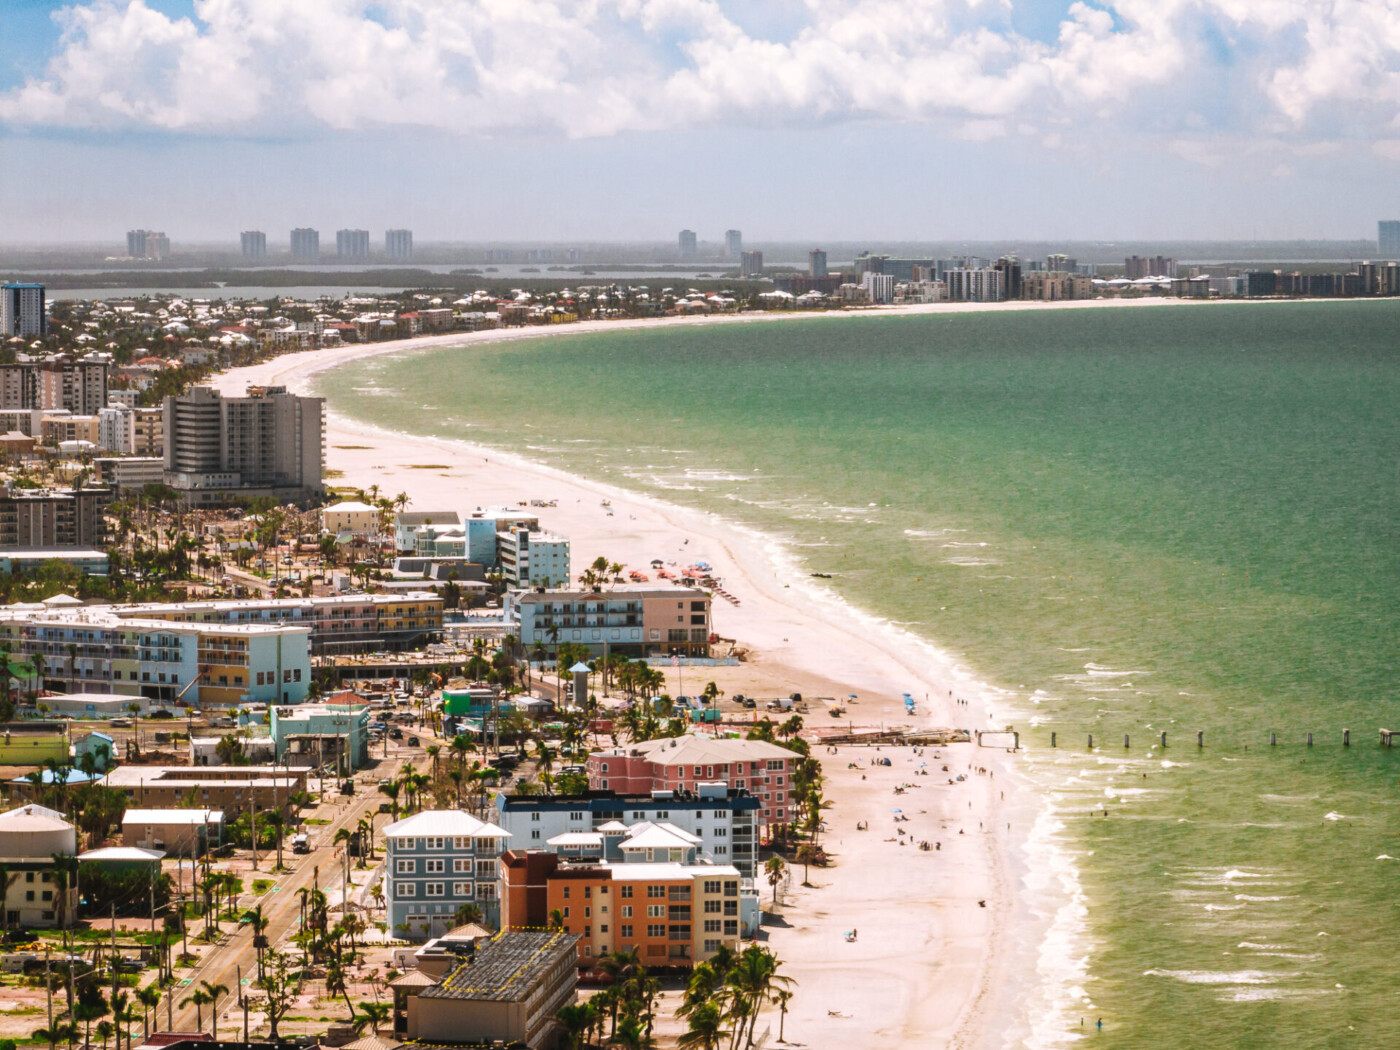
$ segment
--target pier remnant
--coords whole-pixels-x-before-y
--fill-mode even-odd
[[[1343,747],[1350,747],[1350,732],[1349,728],[1343,728]]]
[[[1276,733],[1271,731],[1269,741],[1270,746],[1272,747],[1276,746]]]
[[[1198,748],[1203,748],[1204,744],[1204,734],[1203,730],[1198,730],[1197,737],[1197,744]]]
[[[1160,737],[1160,745],[1163,749],[1167,749],[1167,735],[1166,731],[1162,731]]]

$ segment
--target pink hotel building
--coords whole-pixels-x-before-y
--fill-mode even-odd
[[[658,791],[695,792],[700,783],[724,783],[728,788],[744,790],[762,803],[757,821],[766,825],[790,822],[796,814],[791,789],[791,775],[801,757],[798,753],[761,740],[719,739],[696,735],[646,741],[592,753],[587,763],[590,790],[612,790],[620,795]]]

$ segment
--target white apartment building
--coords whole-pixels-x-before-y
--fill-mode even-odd
[[[499,565],[508,585],[514,587],[547,586],[565,586],[571,581],[569,541],[561,536],[543,532],[532,532],[523,528],[513,528],[497,533],[497,544]]]

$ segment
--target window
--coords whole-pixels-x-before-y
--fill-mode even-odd
[[[767,760],[767,768],[769,771],[782,770],[785,768],[785,760]]]
[[[453,872],[456,874],[470,874],[472,869],[472,861],[469,859],[463,859],[459,858],[453,860]]]
[[[473,847],[473,840],[469,837],[458,836],[453,838],[453,845],[455,849],[462,850],[471,850]]]
[[[666,905],[649,905],[647,909],[647,914],[649,918],[660,918],[666,916]]]
[[[417,896],[417,888],[416,884],[410,882],[396,884],[399,898],[411,898]]]
[[[647,896],[650,898],[665,898],[667,895],[665,886],[661,885],[649,885],[647,888]]]
[[[736,918],[735,920],[725,920],[724,925],[724,933],[728,936],[737,936],[738,932],[738,922]]]
[[[473,896],[473,884],[469,882],[453,882],[453,897],[466,897],[468,898]]]
[[[567,885],[563,887],[563,893],[562,895],[565,900],[570,899],[571,895],[571,887]]]
[[[722,820],[726,819],[727,811],[723,810],[715,810],[712,815],[715,820]],[[722,772],[727,772],[727,767],[722,766],[721,768]]]
[[[716,856],[727,855],[729,851],[727,846],[719,845],[715,846],[713,851]]]
[[[532,822],[539,822],[541,819],[541,814],[537,812],[533,812],[530,818]]]
[[[633,887],[630,885],[625,885],[620,888],[620,896],[623,898],[633,898]]]
[[[584,898],[591,898],[591,886],[584,886]]]
[[[633,913],[631,905],[624,905],[621,910],[623,918],[631,918]]]
[[[591,906],[586,906],[584,913],[584,918],[591,918]]]
[[[720,947],[720,941],[716,939],[706,939],[704,942],[704,951],[707,953],[717,952]]]
[[[571,910],[569,906],[565,906],[563,909],[563,917],[566,919],[570,918],[570,912]]]
[[[720,900],[710,899],[704,902],[704,912],[708,914],[718,914],[721,909],[721,904]]]
[[[713,835],[717,838],[727,837],[727,828],[723,827],[718,827],[714,829]]]
[[[569,812],[569,820],[574,821],[580,821],[584,819],[584,813],[576,811]]]
[[[442,837],[429,837],[424,839],[425,848],[430,849],[443,849],[445,844],[445,839]]]
[[[721,931],[722,925],[721,920],[717,919],[705,919],[703,928],[705,933],[717,933]]]
[[[625,924],[620,927],[620,933],[623,938],[629,938],[633,936],[633,929],[632,925]]]
[[[396,840],[396,845],[399,850],[412,850],[416,848],[416,839],[411,837]]]
[[[426,896],[445,896],[445,884],[441,882],[431,882],[426,885]]]
[[[541,839],[541,829],[531,829],[531,840],[537,840]]]
[[[445,861],[442,859],[429,859],[425,861],[425,873],[430,874],[442,874],[445,869]]]
[[[416,862],[411,859],[398,859],[396,862],[396,874],[413,874],[416,870]]]
[[[660,938],[666,936],[666,928],[665,924],[649,924],[647,927],[647,936],[653,938]]]
[[[721,882],[718,880],[706,880],[703,884],[703,892],[706,894],[717,894],[721,892]]]

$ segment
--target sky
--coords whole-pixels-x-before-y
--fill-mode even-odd
[[[163,229],[175,243],[234,242],[239,229],[262,228],[276,244],[291,227],[412,227],[417,241],[672,241],[681,227],[717,242],[728,227],[743,229],[747,242],[821,240],[1374,239],[1377,218],[1400,218],[1400,0],[379,0],[100,0],[70,4],[4,0],[0,19],[0,244],[119,241],[128,227]]]

